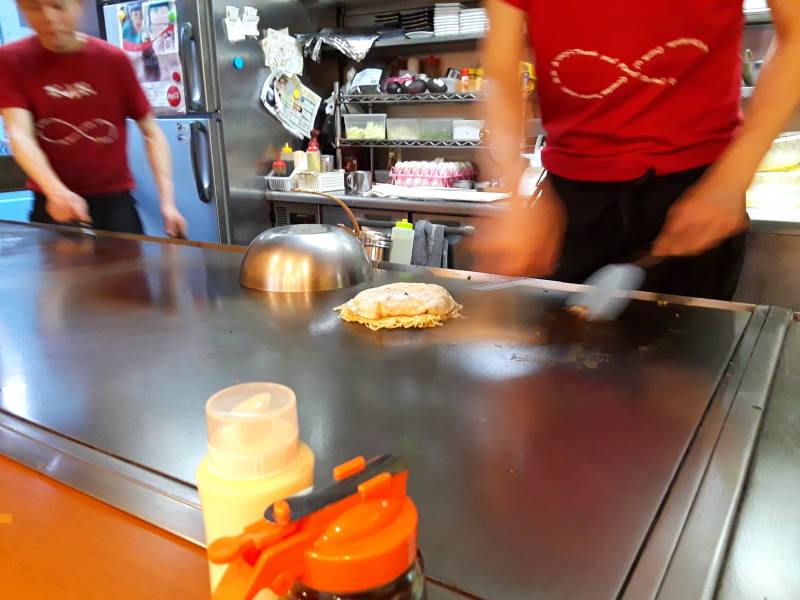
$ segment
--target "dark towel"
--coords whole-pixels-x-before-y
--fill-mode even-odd
[[[411,264],[422,266],[448,268],[448,242],[445,233],[445,227],[442,225],[433,224],[426,220],[422,220],[415,223],[415,233],[412,251]]]

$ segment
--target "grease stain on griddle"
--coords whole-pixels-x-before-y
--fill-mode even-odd
[[[571,366],[578,369],[587,369],[592,370],[597,369],[602,365],[611,361],[613,357],[611,353],[601,352],[587,348],[580,344],[571,344],[567,353],[563,356],[554,356],[551,354],[544,356],[537,355],[531,356],[524,356],[513,352],[510,360],[517,362],[523,362],[527,363],[534,362],[540,363],[552,366]]]

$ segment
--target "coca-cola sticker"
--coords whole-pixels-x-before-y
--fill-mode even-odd
[[[181,93],[178,87],[173,85],[168,88],[167,93],[167,99],[170,106],[175,107],[179,106],[181,99]]]

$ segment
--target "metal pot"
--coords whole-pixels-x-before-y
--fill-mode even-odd
[[[382,233],[377,231],[367,230],[362,230],[359,236],[359,239],[365,250],[368,257],[371,261],[378,262],[388,260],[388,256],[391,243],[390,238]]]
[[[279,226],[265,231],[252,241],[243,259],[240,272],[240,284],[253,289],[274,292],[305,292],[335,289],[356,285],[372,278],[372,265],[359,240],[343,228],[330,225],[312,224]]]

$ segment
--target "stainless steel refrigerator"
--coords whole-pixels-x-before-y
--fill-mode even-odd
[[[311,20],[302,3],[295,0],[152,0],[139,2],[101,2],[98,6],[101,33],[106,40],[127,50],[171,147],[177,205],[189,222],[189,240],[247,244],[260,232],[271,225],[260,164],[268,151],[293,138],[260,104],[260,91],[267,74],[260,43],[252,38],[232,43],[228,41],[224,21],[226,6],[253,6],[260,12],[259,30],[289,28],[291,34],[311,31]],[[163,235],[155,186],[138,129],[133,122],[129,128],[129,160],[136,182],[135,194],[147,234]]]

